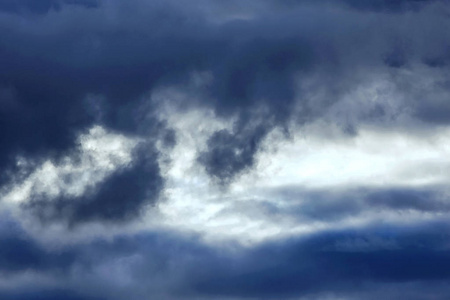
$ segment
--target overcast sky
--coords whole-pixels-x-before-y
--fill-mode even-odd
[[[450,2],[443,0],[0,0],[0,298],[7,300],[228,300],[261,299],[292,300],[450,299],[450,35]]]

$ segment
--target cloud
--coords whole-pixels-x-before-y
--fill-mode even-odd
[[[249,134],[238,132],[233,134],[225,130],[215,132],[208,140],[208,150],[205,152],[200,154],[198,159],[200,163],[204,165],[207,173],[219,179],[222,183],[226,183],[244,170],[253,166],[254,164],[254,156],[257,150],[257,147],[263,137],[267,134],[265,129],[260,127]]]
[[[418,189],[408,188],[359,188],[347,190],[338,189],[330,190],[305,190],[301,188],[287,187],[273,190],[259,205],[270,205],[267,214],[293,218],[299,223],[322,222],[336,226],[349,219],[361,217],[366,223],[371,223],[371,218],[385,215],[386,217],[390,214],[398,214],[397,221],[402,222],[400,215],[404,214],[408,216],[404,221],[413,220],[417,217],[429,214],[447,214],[449,210],[448,196],[444,188],[434,187]],[[270,201],[270,196],[285,199],[275,204]]]
[[[299,238],[288,238],[265,242],[253,247],[243,247],[231,244],[213,246],[204,244],[198,238],[165,232],[116,237],[112,240],[98,240],[75,247],[65,247],[54,250],[36,246],[39,251],[34,251],[43,264],[19,264],[18,272],[36,272],[44,274],[69,290],[61,295],[77,295],[69,291],[80,285],[84,287],[81,293],[89,299],[120,299],[126,296],[130,299],[138,299],[147,294],[159,295],[163,299],[176,299],[182,296],[191,299],[211,298],[215,299],[256,297],[262,299],[289,299],[293,297],[312,297],[329,294],[344,297],[375,290],[387,297],[392,297],[408,284],[413,284],[412,289],[418,288],[419,295],[433,286],[448,279],[450,275],[447,237],[448,225],[444,220],[400,225],[382,222],[363,227],[352,227],[321,231]],[[71,275],[61,278],[59,272],[53,273],[52,261],[66,270],[72,270]],[[3,293],[19,297],[25,293],[9,291],[3,289]],[[34,291],[36,287],[24,285],[20,289]],[[23,236],[24,243],[35,244],[29,237]],[[441,296],[448,295],[448,291],[440,288]],[[65,253],[70,253],[69,259],[62,259]]]
[[[347,0],[225,1],[185,0],[173,1],[0,0],[0,191],[2,211],[8,212],[12,224],[0,223],[0,241],[7,246],[0,248],[0,298],[20,299],[36,297],[79,299],[246,299],[322,299],[399,298],[406,295],[411,299],[448,298],[449,259],[448,250],[448,117],[449,5],[444,1],[359,1]]]
[[[38,242],[32,239],[16,222],[11,220],[11,216],[3,215],[3,219],[0,230],[0,240],[4,246],[0,251],[0,272],[4,275],[13,276],[14,274],[31,271],[55,273],[66,273],[73,263],[75,259],[75,253],[69,249],[55,252],[50,251],[41,246]]]
[[[209,294],[212,298],[217,293],[224,296],[259,297],[265,299],[319,294],[326,292],[345,297],[347,290],[355,290],[355,284],[364,290],[365,282],[401,283],[415,281],[444,280],[450,275],[447,271],[448,257],[444,241],[437,235],[432,234],[440,225],[435,224],[423,227],[422,232],[411,233],[417,229],[379,226],[355,230],[332,231],[315,234],[303,240],[291,240],[266,244],[252,250],[237,264],[226,264],[221,267],[216,266],[197,285],[198,291]],[[436,270],[436,264],[441,264]]]
[[[61,219],[72,225],[82,222],[91,221],[126,221],[132,219],[142,214],[141,210],[144,209],[146,204],[151,204],[156,202],[163,187],[163,179],[160,174],[159,166],[156,162],[155,151],[150,148],[144,147],[136,152],[135,152],[131,166],[126,166],[115,171],[96,187],[91,188],[84,192],[82,196],[60,196],[50,200],[40,197],[32,197],[24,206],[32,211],[44,220]]]
[[[45,162],[21,182],[20,178],[4,191],[3,199],[12,204],[19,203],[22,207],[36,215],[43,221],[62,220],[71,225],[88,221],[123,221],[132,219],[140,214],[145,205],[156,202],[163,188],[164,183],[158,163],[158,153],[154,146],[140,142],[135,139],[107,132],[102,127],[94,127],[86,134],[79,137],[80,147],[60,162],[56,163],[49,160]]]
[[[98,119],[83,99],[89,94],[97,94],[105,97],[102,106],[102,124],[114,129],[141,133],[143,129],[141,113],[142,96],[157,87],[183,82],[187,75],[197,71],[210,71],[213,79],[205,89],[202,105],[212,106],[219,117],[238,116],[239,123],[230,134],[240,136],[242,141],[253,140],[256,150],[248,152],[245,148],[252,148],[249,143],[230,141],[220,147],[231,153],[234,148],[249,154],[243,165],[251,167],[254,155],[266,133],[278,126],[284,126],[292,118],[303,121],[319,117],[327,107],[339,100],[339,91],[351,89],[362,72],[391,65],[407,65],[423,58],[428,60],[441,55],[436,49],[445,49],[445,19],[427,5],[411,17],[416,19],[406,31],[401,22],[409,22],[406,16],[381,15],[385,25],[380,28],[375,21],[363,17],[363,13],[337,8],[333,11],[326,9],[327,5],[298,4],[289,12],[276,10],[271,14],[256,11],[249,20],[227,22],[219,24],[212,22],[209,10],[193,10],[190,6],[134,1],[121,5],[113,1],[94,10],[76,10],[68,8],[33,21],[33,25],[20,25],[20,17],[4,18],[5,38],[1,48],[4,68],[0,80],[9,88],[15,90],[16,111],[3,119],[10,128],[21,128],[12,134],[11,130],[2,134],[5,140],[2,157],[3,165],[12,167],[10,156],[17,151],[36,156],[40,153],[52,151],[56,154],[71,147],[77,132],[90,126]],[[310,102],[304,94],[311,91],[297,90],[298,82],[306,81],[320,70],[318,84],[329,89],[328,96],[318,103]],[[419,36],[429,40],[426,32],[441,32],[431,43],[437,47],[419,47]],[[215,178],[220,174],[208,158],[203,163]],[[223,181],[228,181],[240,173],[239,169],[221,174]],[[239,157],[228,156],[222,164],[239,165]],[[146,128],[154,128],[156,124],[147,120]],[[204,153],[214,157],[215,147]],[[195,109],[200,103],[196,101],[187,105]],[[119,35],[114,33],[119,26],[125,34]],[[235,9],[250,9],[244,7],[234,6]],[[359,44],[358,40],[370,40]],[[431,91],[431,85],[423,90]],[[150,16],[139,12],[148,11]],[[211,137],[211,143],[218,139]],[[214,7],[218,3],[205,6]]]

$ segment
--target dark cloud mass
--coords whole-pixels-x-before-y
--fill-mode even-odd
[[[386,34],[392,35],[394,41],[399,37],[414,43],[422,33],[417,31],[442,30],[438,23],[412,24],[411,33],[407,32],[389,16],[384,16],[384,28],[378,29],[378,22],[367,21],[357,13],[343,10],[321,12],[323,3],[316,8],[294,6],[290,12],[276,10],[272,17],[267,11],[261,16],[253,16],[252,20],[232,21],[222,24],[212,23],[202,10],[196,11],[189,6],[157,2],[142,3],[134,0],[128,4],[118,3],[100,3],[96,9],[71,12],[71,6],[66,3],[61,11],[30,20],[30,24],[20,26],[21,17],[4,16],[1,49],[2,72],[0,78],[3,90],[9,91],[11,104],[3,108],[2,154],[0,162],[4,168],[12,165],[15,153],[20,152],[34,156],[49,152],[57,154],[71,146],[76,132],[90,125],[95,119],[83,99],[87,94],[100,94],[106,98],[102,113],[104,124],[115,129],[136,131],[137,122],[134,115],[140,96],[156,86],[179,82],[192,71],[211,71],[214,78],[203,105],[213,106],[219,116],[242,115],[236,134],[243,136],[241,143],[222,144],[229,151],[238,146],[242,152],[256,141],[255,150],[264,136],[254,139],[258,134],[246,126],[255,116],[261,119],[261,110],[267,110],[262,117],[270,120],[259,125],[267,133],[276,126],[282,126],[291,116],[299,101],[303,108],[301,116],[295,115],[296,119],[307,120],[316,115],[300,94],[296,93],[296,78],[324,68],[334,76],[341,77],[341,81],[325,83],[331,88],[343,89],[346,81],[351,81],[353,75],[347,71],[348,67],[369,68],[374,65],[402,66],[410,56],[424,56],[428,53],[415,53],[415,45],[405,45],[402,49],[385,49],[390,38],[383,38],[379,44],[367,43],[373,49],[365,48],[363,38],[381,39],[385,27],[393,27]],[[443,119],[432,106],[418,109],[425,119]],[[211,160],[205,159],[206,168],[214,176],[218,175]],[[232,179],[238,172],[222,172],[223,180]],[[245,157],[244,165],[252,166],[253,154]],[[447,44],[444,31],[441,38],[436,32],[437,42]],[[54,24],[51,32],[46,33],[46,19]],[[238,164],[236,158],[230,157],[230,165]],[[421,21],[428,16],[424,13],[417,18]],[[114,24],[107,23],[115,13]],[[316,26],[314,19],[323,19]],[[342,41],[335,40],[335,36],[342,36]],[[216,151],[212,145],[210,156]],[[87,22],[79,22],[84,18],[89,18]],[[224,134],[216,133],[212,139]],[[418,51],[430,52],[425,48]],[[316,16],[313,20],[306,16]]]
[[[179,210],[195,215],[204,207],[168,209],[163,200],[177,194],[177,184],[184,179],[192,189],[206,184],[189,173],[197,170],[224,193],[243,176],[255,170],[264,144],[274,132],[281,132],[280,144],[310,125],[336,127],[344,140],[357,137],[361,130],[369,128],[386,135],[398,129],[418,134],[430,149],[437,148],[423,132],[430,129],[443,130],[450,122],[450,3],[445,0],[322,0],[241,1],[197,0],[0,0],[0,208],[9,212],[0,222],[0,299],[38,299],[89,300],[118,299],[450,299],[449,225],[447,219],[450,208],[443,178],[434,185],[427,183],[437,176],[446,177],[446,165],[430,168],[423,181],[396,168],[406,181],[391,182],[387,179],[370,177],[376,184],[345,184],[340,188],[267,187],[261,203],[246,202],[254,216],[261,210],[265,218],[286,227],[303,221],[300,235],[281,232],[278,237],[242,245],[220,241],[220,235],[209,240],[189,233],[190,225],[217,231],[221,227],[207,218],[197,221],[177,219]],[[129,162],[120,164],[120,148],[113,139],[105,143],[119,155],[114,159],[92,146],[82,154],[80,138],[94,126],[121,138],[137,140]],[[105,160],[90,158],[93,176],[109,169],[94,185],[79,172],[39,173],[50,162],[62,169],[70,160],[76,170],[89,151],[98,151]],[[211,111],[211,119],[198,126],[198,136],[191,137],[196,149],[187,149],[185,132],[190,111]],[[240,230],[249,235],[269,232],[263,224],[235,229],[233,218],[228,235]],[[195,97],[155,99],[161,91],[181,92],[190,90]],[[55,192],[47,184],[59,180],[67,187],[82,190],[79,194],[62,189]],[[188,159],[192,154],[194,166],[178,165],[171,171],[172,158]],[[101,238],[103,228],[124,229]],[[161,220],[164,208],[174,214],[166,220]],[[334,141],[319,129],[323,143]],[[216,197],[199,193],[194,196],[213,201]],[[143,218],[150,209],[156,215],[151,221]],[[158,229],[141,229],[153,222]],[[182,173],[175,179],[168,178],[171,173]],[[42,187],[49,193],[35,192]]]
[[[237,129],[233,132],[223,130],[215,132],[208,140],[207,147],[207,151],[200,154],[199,161],[205,168],[208,174],[220,180],[225,184],[236,175],[253,165],[255,158],[254,158],[258,145],[267,133],[268,129],[264,126],[258,126],[258,128],[243,130]]]

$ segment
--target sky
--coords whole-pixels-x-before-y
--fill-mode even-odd
[[[250,300],[254,299],[301,300],[405,299],[418,300],[450,299],[450,19],[450,2],[444,0],[15,0],[0,0],[0,298],[7,300]]]

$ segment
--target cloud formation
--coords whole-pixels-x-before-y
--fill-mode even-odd
[[[4,218],[0,227],[0,299],[342,299],[447,299],[450,258],[448,252],[449,116],[450,7],[447,1],[399,0],[321,0],[243,1],[167,0],[111,0],[0,0],[0,209]]]

